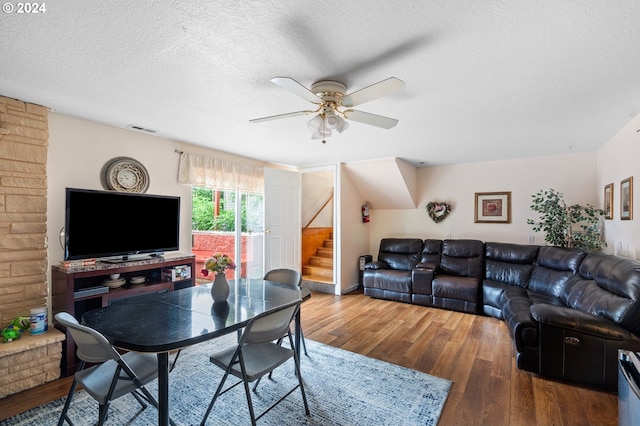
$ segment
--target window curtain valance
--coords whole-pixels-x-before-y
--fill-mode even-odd
[[[245,192],[263,192],[264,188],[264,168],[238,162],[215,158],[203,155],[185,152],[181,154],[180,158],[178,182],[181,184],[187,184],[195,186],[229,190],[234,190],[238,189]]]

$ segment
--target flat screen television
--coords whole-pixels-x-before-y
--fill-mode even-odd
[[[166,251],[174,251],[179,249],[180,208],[180,197],[66,188],[66,205],[64,235],[64,260],[72,260],[94,258],[110,258],[114,260],[129,260],[133,255],[148,254],[160,254]]]

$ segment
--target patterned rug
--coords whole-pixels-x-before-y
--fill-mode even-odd
[[[436,425],[452,384],[447,380],[329,346],[306,339],[309,356],[302,356],[301,365],[311,416],[305,416],[300,391],[295,391],[258,421],[258,425]],[[170,416],[179,425],[198,425],[222,376],[222,371],[209,362],[208,354],[234,343],[235,334],[194,346],[183,350],[176,367],[170,375]],[[243,388],[241,384],[220,397],[208,418],[207,425],[242,425],[251,424]],[[130,394],[112,402],[106,425],[152,425],[157,423],[157,410],[150,405],[145,411]],[[274,372],[272,380],[263,379],[256,393],[252,394],[256,416],[290,388],[296,382],[292,360]],[[2,426],[55,425],[66,399],[65,397],[1,422]],[[97,419],[97,404],[84,390],[76,393],[68,414],[76,425],[93,425]],[[153,395],[157,394],[156,381],[148,386]]]

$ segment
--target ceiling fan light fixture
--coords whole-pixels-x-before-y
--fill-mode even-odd
[[[337,128],[340,124],[340,117],[339,117],[332,111],[328,111],[325,115],[325,126],[330,129],[337,129]]]
[[[323,127],[324,127],[324,123],[323,119],[320,114],[318,114],[308,121],[307,125],[310,130],[315,133],[320,131],[319,130]]]
[[[334,110],[324,110],[326,111],[318,114],[308,121],[307,126],[313,132],[312,139],[323,139],[332,136],[332,131],[335,130],[340,133],[341,133],[349,127],[349,123],[340,116],[336,114]]]
[[[338,115],[333,111],[328,111],[325,115],[325,126],[330,129],[337,130],[340,134],[350,126],[343,118]]]
[[[340,134],[350,126],[348,122],[341,117],[337,116],[336,116],[338,123],[335,128]]]

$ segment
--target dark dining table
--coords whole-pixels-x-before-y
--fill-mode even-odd
[[[89,311],[82,316],[82,322],[105,336],[113,346],[126,350],[158,354],[158,425],[169,426],[169,353],[183,348],[219,337],[242,329],[257,315],[296,300],[308,298],[310,294],[308,290],[280,283],[259,279],[229,280],[230,294],[226,302],[214,303],[211,294],[211,283],[169,292],[154,293],[119,300],[108,306]],[[295,317],[295,345],[296,355],[299,360],[300,336],[300,314]]]

